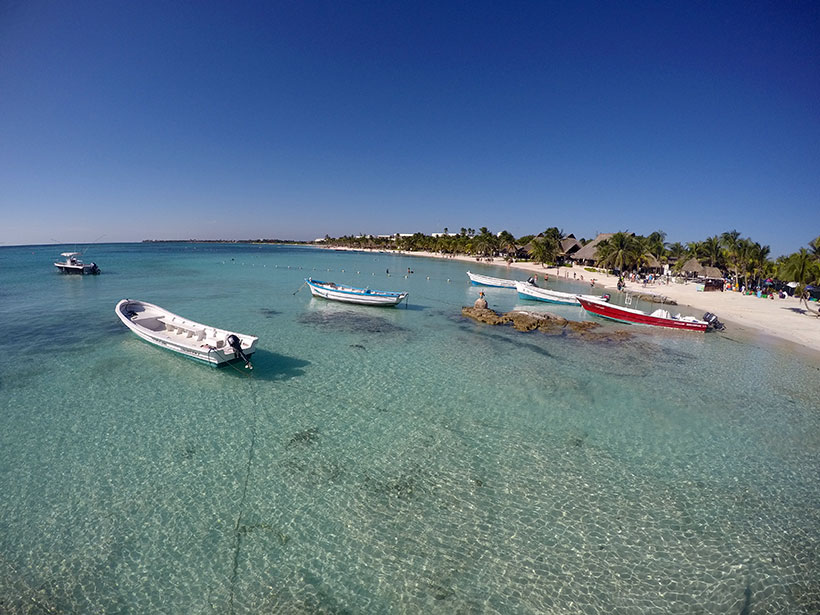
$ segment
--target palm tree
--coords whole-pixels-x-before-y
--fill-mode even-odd
[[[740,265],[739,261],[740,253],[740,234],[737,230],[733,230],[722,233],[721,238],[721,244],[725,247],[727,259],[734,272],[736,284],[739,280],[739,271]]]
[[[473,240],[473,245],[476,252],[484,256],[491,256],[495,250],[495,237],[490,233],[486,227],[481,227],[479,235],[475,236]]]
[[[814,258],[820,260],[820,235],[814,239],[810,241],[808,245],[809,245],[811,249],[811,253],[813,254]]]
[[[820,267],[817,260],[812,253],[804,248],[802,248],[797,252],[792,254],[785,259],[778,269],[778,277],[782,279],[796,282],[801,285],[811,284],[818,281],[820,277]]]
[[[667,254],[670,259],[680,260],[684,256],[686,252],[686,248],[679,242],[675,242],[670,244],[667,248]]]
[[[533,238],[531,253],[532,259],[543,266],[546,263],[554,262],[557,256],[559,249],[559,243],[552,237]]]
[[[720,238],[716,235],[706,239],[702,244],[702,253],[704,257],[712,267],[720,267],[723,262],[723,252]]]
[[[647,236],[645,242],[645,251],[655,257],[660,262],[664,261],[667,253],[665,247],[665,243],[666,233],[662,231],[656,231]]]
[[[700,260],[704,251],[702,242],[693,241],[686,244],[686,255],[691,258],[695,258],[696,260]]]
[[[514,236],[504,229],[499,235],[497,239],[498,249],[504,252],[509,256],[514,256],[517,250],[517,248]]]
[[[545,230],[543,234],[544,237],[548,237],[553,239],[560,243],[560,242],[564,237],[564,231],[555,227],[550,227]]]
[[[738,276],[742,275],[744,286],[748,286],[748,277],[754,267],[756,245],[750,238],[740,238],[737,242],[735,250],[737,267],[738,267]]]
[[[638,241],[633,235],[623,232],[617,232],[609,238],[600,242],[597,246],[597,250],[596,254],[599,266],[617,269],[622,272],[628,268],[633,268],[639,263],[641,248]]]

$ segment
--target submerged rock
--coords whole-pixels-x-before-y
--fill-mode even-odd
[[[554,335],[569,335],[587,340],[604,342],[621,341],[632,337],[631,333],[622,330],[603,332],[593,331],[602,325],[591,321],[571,321],[559,315],[548,312],[532,312],[520,310],[515,310],[502,314],[486,308],[462,307],[462,315],[482,323],[492,325],[511,325],[518,331],[529,331],[538,330],[544,333]]]
[[[467,307],[462,307],[462,313],[463,315],[482,323],[494,325],[503,324],[502,316],[492,310],[487,308]]]

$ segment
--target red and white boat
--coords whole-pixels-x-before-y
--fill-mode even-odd
[[[641,324],[693,331],[704,332],[711,327],[722,328],[723,326],[714,315],[707,313],[702,320],[690,316],[672,315],[665,309],[659,308],[650,313],[639,310],[588,298],[580,295],[578,299],[584,309],[593,314],[609,319],[632,324]]]

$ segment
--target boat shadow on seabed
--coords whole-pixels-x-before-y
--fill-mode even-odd
[[[251,377],[255,380],[274,382],[282,381],[303,376],[305,372],[304,369],[311,363],[308,361],[259,349],[257,349],[250,358],[253,365],[253,371],[243,369],[242,361],[234,361],[227,365],[220,367],[220,371],[244,378]]]

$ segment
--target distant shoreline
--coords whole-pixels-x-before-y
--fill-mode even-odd
[[[300,245],[312,245],[315,243],[311,241],[286,240],[278,239],[245,239],[239,240],[217,239],[170,239],[166,240],[160,239],[144,239],[139,242],[134,243],[215,243],[238,244],[246,243],[247,244],[277,244]]]

